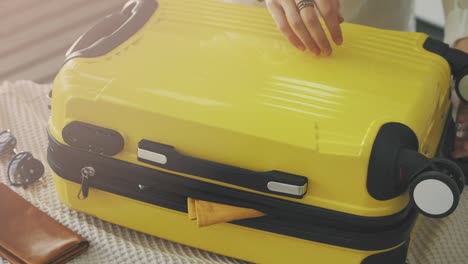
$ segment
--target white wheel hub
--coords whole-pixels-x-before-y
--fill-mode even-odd
[[[428,179],[422,181],[416,185],[413,194],[413,198],[418,208],[427,213],[433,215],[441,215],[449,211],[453,206],[455,197],[452,191],[447,184],[441,181],[433,179]]]

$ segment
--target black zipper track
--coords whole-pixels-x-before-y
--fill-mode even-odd
[[[81,182],[80,169],[85,166],[93,166],[96,171],[96,176],[89,179],[91,187],[158,206],[186,213],[187,209],[186,202],[187,197],[237,206],[252,208],[265,212],[268,216],[231,222],[234,224],[265,231],[322,243],[362,250],[381,250],[390,248],[407,241],[417,216],[416,210],[408,208],[398,214],[386,217],[363,217],[292,202],[217,185],[177,175],[167,173],[146,167],[80,150],[61,144],[49,135],[48,161],[55,173],[65,179],[77,183]],[[138,185],[146,186],[142,191]]]

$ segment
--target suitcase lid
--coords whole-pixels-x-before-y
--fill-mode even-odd
[[[311,53],[298,51],[282,35],[265,9],[225,3],[209,0],[186,0],[182,1],[160,1],[155,15],[135,35],[107,54],[94,58],[76,58],[67,62],[83,74],[90,73],[104,83],[98,97],[121,101],[175,118],[196,122],[317,151],[350,155],[360,154],[370,126],[391,122],[401,122],[409,125],[420,138],[429,134],[427,118],[421,118],[422,114],[430,117],[442,107],[441,97],[445,99],[450,76],[448,64],[442,58],[424,50],[422,46],[427,36],[423,34],[396,32],[343,23],[344,45],[335,48],[332,57],[314,57]]]

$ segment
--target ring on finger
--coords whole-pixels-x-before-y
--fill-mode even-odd
[[[296,6],[299,13],[300,13],[301,10],[307,7],[310,7],[315,8],[315,4],[313,0],[302,0],[298,2]]]

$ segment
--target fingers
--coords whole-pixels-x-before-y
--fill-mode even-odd
[[[313,6],[309,6],[300,10],[300,15],[310,35],[319,47],[322,54],[327,56],[331,54],[332,51],[331,46],[323,29],[319,19]],[[297,0],[298,2],[301,0]]]
[[[344,18],[341,13],[340,5],[340,1],[338,1],[336,2],[338,13],[338,18],[339,24],[343,23],[344,22]]]
[[[468,157],[468,105],[461,103],[458,106],[458,110],[456,114],[456,135],[454,145],[454,149],[452,153],[452,158],[464,158]]]
[[[341,45],[343,41],[343,36],[340,24],[345,20],[341,14],[338,0],[315,0],[315,2],[301,3],[301,9],[298,13],[298,5],[301,0],[266,0],[268,9],[275,21],[277,26],[293,45],[302,50],[308,49],[315,54],[331,55],[332,50],[331,45],[323,28],[318,15],[316,11],[318,11],[330,33],[334,43]]]
[[[284,12],[282,8],[278,5],[271,1],[267,1],[267,7],[273,18],[277,26],[286,37],[294,46],[300,50],[304,51],[305,47],[301,40],[300,40],[290,26],[287,20]]]
[[[339,2],[332,1],[328,0],[316,0],[317,7],[328,29],[333,40],[337,45],[341,45],[343,41],[342,32],[340,25],[344,20],[340,13],[339,8]]]
[[[465,139],[456,139],[455,142],[454,146],[454,150],[451,155],[453,159],[454,158],[456,159],[460,158],[464,158],[468,157],[468,141],[465,137]]]
[[[468,124],[466,123],[460,122],[460,118],[459,116],[457,123],[456,138],[455,136],[454,148],[452,154],[451,153],[452,158],[459,158],[468,157],[468,134],[467,136],[468,128]]]
[[[302,18],[298,12],[296,5],[294,1],[285,1],[283,7],[284,11],[286,15],[287,20],[292,29],[305,45],[308,49],[316,55],[320,55],[320,50],[316,43],[309,32]]]

